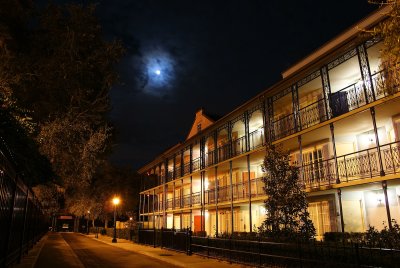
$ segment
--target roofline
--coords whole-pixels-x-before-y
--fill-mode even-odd
[[[390,9],[390,5],[385,5],[372,13],[343,32],[333,39],[327,42],[319,48],[298,62],[290,68],[282,72],[283,79],[268,87],[263,90],[255,96],[245,102],[241,105],[226,114],[205,129],[201,132],[184,141],[184,143],[179,143],[160,154],[158,156],[138,170],[139,174],[148,170],[156,160],[165,156],[174,149],[204,133],[207,129],[211,128],[246,106],[258,99],[264,99],[266,93],[271,91],[277,88],[288,81],[286,80],[292,75],[311,63],[331,52],[333,48],[339,47],[342,44],[347,42],[359,33],[363,29],[367,28],[369,26],[374,25],[386,18]]]
[[[358,22],[354,24],[346,30],[317,49],[312,52],[307,56],[296,63],[281,73],[283,78],[284,79],[295,73],[301,69],[305,66],[315,61],[315,60],[328,53],[334,48],[337,47],[353,38],[357,34],[368,27],[368,26],[375,25],[386,17],[389,12],[391,8],[389,5],[386,5],[373,12],[368,16],[362,19]]]

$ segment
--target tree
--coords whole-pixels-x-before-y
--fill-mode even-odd
[[[265,174],[263,178],[264,188],[267,198],[265,205],[267,217],[259,229],[262,234],[278,240],[285,239],[290,239],[294,237],[299,237],[307,239],[312,238],[315,234],[315,229],[307,211],[308,203],[306,198],[306,194],[302,187],[299,177],[299,168],[290,165],[290,158],[288,153],[279,148],[277,148],[273,145],[267,146],[263,167]]]
[[[115,41],[109,42],[103,40],[101,29],[94,14],[95,10],[94,5],[83,6],[74,4],[60,6],[50,5],[43,9],[36,9],[31,1],[19,0],[1,1],[0,8],[0,91],[1,108],[8,110],[10,114],[36,142],[41,153],[48,158],[54,171],[61,180],[61,185],[67,189],[66,196],[70,193],[67,188],[85,187],[90,184],[93,175],[110,150],[112,131],[112,127],[107,118],[110,109],[109,90],[118,78],[114,66],[124,52],[120,42]]]
[[[369,1],[372,3],[382,5],[389,5],[389,11],[386,19],[371,30],[366,31],[374,37],[382,40],[383,44],[381,52],[381,64],[380,69],[385,71],[384,76],[383,85],[387,94],[390,95],[399,91],[400,79],[400,38],[399,40],[400,32],[400,2],[397,0],[388,0],[384,1]]]

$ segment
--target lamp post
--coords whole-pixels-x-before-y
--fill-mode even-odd
[[[89,222],[90,214],[90,210],[87,211],[88,215],[87,218],[87,222],[86,227],[87,225],[87,236],[89,233]]]
[[[116,208],[120,201],[121,200],[117,197],[115,197],[113,198],[114,210],[114,231],[113,236],[112,243],[117,243],[116,234]]]

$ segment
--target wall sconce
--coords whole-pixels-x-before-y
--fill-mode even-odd
[[[377,203],[378,207],[380,204],[381,206],[384,199],[384,195],[381,193],[379,194],[377,194]]]

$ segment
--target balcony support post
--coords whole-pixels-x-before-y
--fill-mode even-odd
[[[370,110],[373,124],[374,132],[376,143],[378,156],[380,171],[380,176],[385,176],[385,172],[383,167],[383,163],[381,154],[379,138],[376,123],[375,108],[371,106]],[[372,168],[371,166],[370,169]]]
[[[173,194],[172,205],[172,209],[175,209],[175,196],[176,198],[175,193],[175,181],[173,181]]]
[[[299,131],[301,131],[302,128],[301,123],[299,111],[298,89],[297,84],[296,83],[291,87],[292,91],[292,102],[293,108],[294,132],[290,132],[293,133]]]
[[[213,164],[214,164],[218,163],[219,159],[218,158],[218,130],[215,130],[214,133],[214,157],[212,165]]]
[[[266,144],[270,145],[274,139],[273,128],[274,130],[273,123],[273,99],[270,97],[268,97],[267,100],[266,118],[266,122],[264,126],[265,130],[264,130],[266,142]]]
[[[232,164],[232,160],[230,160],[229,163],[229,170],[230,186],[230,190],[231,212],[231,234],[233,234],[234,230],[234,223],[233,206],[233,177],[232,170],[233,172]]]
[[[250,164],[250,156],[249,154],[245,157],[247,157],[247,164],[248,182],[248,186],[249,204],[249,230],[251,234],[252,232],[252,207],[251,190],[251,178],[250,171],[251,173]]]
[[[190,176],[190,222],[189,220],[190,225],[190,229],[193,230],[192,227],[192,211],[193,195],[193,184],[192,180],[193,180],[192,176]]]
[[[204,213],[205,215],[204,210],[204,172],[203,170],[200,174],[200,184],[201,188],[200,190],[200,194],[201,214],[201,231],[204,231],[204,220],[205,222]]]
[[[383,181],[382,182],[382,186],[384,194],[385,200],[385,204],[387,216],[388,224],[390,229],[392,229],[392,221],[390,211],[388,196],[387,191],[387,181],[385,180]]]
[[[302,138],[300,134],[298,137],[299,153],[299,162],[298,164],[300,168],[300,173],[299,175],[300,179],[304,185],[304,189],[306,187],[306,183],[304,177],[303,164],[302,147]]]
[[[168,184],[167,186],[166,180],[163,186],[163,222],[162,226],[163,228],[167,228],[167,218],[166,214],[167,204],[167,190]],[[166,164],[165,168],[166,172],[167,175],[168,166]],[[165,178],[167,178],[166,176]]]
[[[176,156],[174,153],[173,160],[173,170],[172,179],[173,181],[176,177]]]
[[[190,144],[189,153],[190,154],[189,157],[190,158],[189,161],[189,173],[191,174],[193,171],[193,146],[194,145]]]
[[[226,159],[224,156],[224,160],[226,160],[232,157],[233,154],[233,150],[232,146],[233,148],[232,133],[233,125],[231,121],[228,121],[227,127],[228,137],[228,145],[229,143],[228,152],[228,156]]]
[[[376,100],[376,97],[374,93],[373,84],[371,81],[371,73],[368,58],[367,51],[364,44],[362,44],[357,47],[357,51],[359,63],[360,70],[362,77],[362,84],[365,96],[366,102],[370,103]]]
[[[147,219],[148,229],[150,229],[150,225],[149,227],[150,222],[149,218],[150,212],[150,190],[147,194],[147,201],[148,199],[147,206]],[[115,224],[114,225],[115,227]]]
[[[332,142],[333,147],[334,159],[335,164],[336,180],[336,184],[340,184],[339,171],[338,163],[337,158],[336,145],[334,131],[334,127],[333,123],[330,123],[330,130]]]
[[[138,218],[139,222],[142,222],[142,217],[143,217],[142,213],[143,215],[142,208],[142,194],[139,194],[139,220]]]
[[[245,144],[246,148],[245,152],[250,151],[251,144],[250,141],[249,124],[250,117],[251,117],[248,112],[249,111],[245,111],[243,116],[245,129]],[[243,153],[242,151],[241,153]]]
[[[184,176],[185,173],[183,172],[185,172],[184,167],[184,149],[182,149],[181,152],[180,167],[180,177]]]
[[[329,103],[330,103],[330,99],[331,91],[329,77],[328,71],[326,66],[323,66],[321,69],[321,76],[323,88],[323,92],[325,101],[326,120],[327,120],[331,119],[332,115],[332,111],[331,111]]]
[[[341,228],[341,232],[344,233],[344,226],[345,228],[344,223],[343,213],[342,200],[342,193],[340,188],[338,188],[337,191],[339,202],[339,208],[340,218]]]
[[[215,201],[216,219],[216,225],[215,236],[218,237],[218,232],[219,234],[218,227],[218,177],[217,179],[218,172],[218,168],[216,165],[214,170],[215,184]]]
[[[153,193],[152,200],[153,201],[152,205],[153,209],[152,207],[153,211],[153,230],[155,227],[155,199],[156,201],[155,196],[156,196],[155,193],[155,189],[153,189]]]
[[[206,167],[206,163],[205,146],[205,137],[201,137],[200,142],[200,170],[205,168]],[[207,158],[208,160],[208,155]]]

